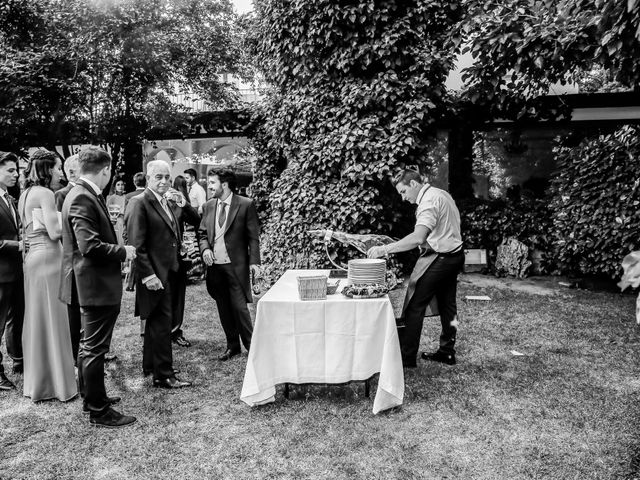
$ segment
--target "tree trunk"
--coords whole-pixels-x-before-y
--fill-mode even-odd
[[[475,197],[474,196],[473,185],[474,181],[472,173],[473,165],[473,131],[470,125],[466,123],[461,122],[449,131],[448,142],[449,170],[449,192],[457,202]]]

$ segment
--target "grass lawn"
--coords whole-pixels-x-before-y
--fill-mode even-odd
[[[117,409],[139,417],[136,425],[117,430],[91,428],[78,400],[63,404],[54,401],[35,404],[22,396],[22,377],[9,375],[18,385],[18,392],[0,393],[0,479],[156,479],[334,478],[365,479],[640,479],[640,356],[640,329],[634,324],[634,296],[563,290],[554,295],[541,295],[501,288],[488,288],[460,282],[459,295],[489,294],[491,303],[459,303],[461,326],[458,339],[458,365],[452,367],[420,361],[418,369],[405,371],[406,392],[403,407],[374,417],[371,413],[373,398],[365,399],[363,385],[295,387],[290,400],[283,399],[281,386],[274,404],[252,409],[239,400],[247,354],[222,364],[215,358],[225,347],[214,304],[201,284],[188,289],[185,336],[194,343],[191,348],[174,347],[175,365],[195,387],[173,392],[153,389],[141,372],[141,343],[138,320],[133,318],[133,294],[125,292],[121,317],[117,323],[112,349],[120,359],[108,367],[107,392],[124,397]],[[423,349],[434,350],[439,333],[437,318],[428,320],[423,331]],[[526,355],[513,356],[511,349]]]

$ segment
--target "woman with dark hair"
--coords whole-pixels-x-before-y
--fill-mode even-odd
[[[188,191],[188,186],[185,177],[181,175],[177,175],[174,180],[173,184],[173,188],[183,194],[187,203],[191,204]]]
[[[123,233],[124,231],[124,215],[126,202],[125,189],[125,181],[120,177],[115,177],[112,182],[110,192],[106,200],[107,207],[114,227],[119,245],[124,245]]]
[[[38,150],[32,154],[25,173],[25,190],[19,201],[18,210],[21,216],[25,243],[24,270],[25,306],[23,335],[22,339],[24,355],[24,395],[35,401],[54,399],[66,401],[75,397],[77,393],[69,325],[66,305],[58,299],[62,256],[61,240],[61,223],[56,209],[53,189],[63,176],[61,159],[54,153],[46,150]]]

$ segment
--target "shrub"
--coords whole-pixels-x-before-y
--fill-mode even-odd
[[[554,150],[559,169],[552,182],[554,197],[552,202],[555,256],[560,271],[573,274],[606,276],[612,279],[618,278],[622,272],[620,264],[623,257],[640,246],[640,131],[638,127],[625,126],[613,133],[582,141],[577,147],[573,148],[557,145]]]
[[[486,200],[475,199],[462,204],[460,209],[462,233],[466,248],[483,248],[488,250],[490,264],[493,263],[498,245],[507,237],[514,237],[532,250],[541,250],[543,255],[541,267],[541,274],[549,271],[548,258],[552,251],[550,234],[551,216],[548,199],[536,199],[525,195],[521,198]]]

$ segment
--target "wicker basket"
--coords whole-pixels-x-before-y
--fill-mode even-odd
[[[323,275],[317,276],[297,276],[299,295],[301,300],[324,300],[327,296],[327,277]]]

